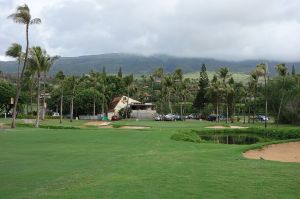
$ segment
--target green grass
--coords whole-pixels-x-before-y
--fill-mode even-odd
[[[300,164],[258,160],[249,160],[242,157],[242,152],[254,146],[242,145],[224,145],[220,144],[180,142],[169,139],[174,133],[191,129],[202,130],[206,127],[215,123],[194,121],[178,122],[130,121],[123,120],[114,123],[118,125],[127,125],[150,126],[149,130],[102,129],[88,128],[77,130],[20,128],[13,130],[0,130],[0,198],[10,199],[65,198],[83,198],[87,199],[110,198],[213,198],[221,199],[226,198],[273,198],[299,198],[300,172]],[[59,125],[57,120],[46,120],[44,125]],[[83,121],[74,121],[73,126],[82,126]],[[62,125],[71,125],[66,120]],[[287,126],[281,128],[294,128]],[[5,123],[1,119],[0,123]],[[257,124],[262,128],[262,124]]]

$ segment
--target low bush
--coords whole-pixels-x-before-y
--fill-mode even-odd
[[[18,114],[17,117],[19,119],[35,119],[36,117],[36,116],[28,114]]]
[[[171,139],[178,141],[183,141],[194,142],[198,143],[202,142],[206,142],[205,141],[201,139],[197,133],[193,131],[188,131],[190,132],[180,132],[175,134],[171,136]]]
[[[80,129],[79,127],[67,126],[62,126],[46,125],[39,125],[39,128],[50,129]],[[30,128],[34,127],[34,124],[29,124],[17,123],[16,125],[19,127],[32,127]]]
[[[300,137],[300,129],[296,128],[285,128],[281,129],[269,128],[266,129],[262,128],[250,128],[246,129],[227,129],[213,130],[199,131],[193,130],[193,132],[199,134],[197,135],[212,134],[243,134],[256,135],[262,138],[266,138],[274,140],[280,140],[299,139]]]

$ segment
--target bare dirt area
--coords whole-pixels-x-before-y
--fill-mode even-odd
[[[141,129],[148,129],[151,127],[139,126],[121,126],[120,129],[138,129],[136,130]]]
[[[208,126],[210,127],[206,127],[204,128],[218,129],[226,129],[230,128],[235,129],[242,129],[247,128],[249,127],[235,126]]]
[[[84,124],[85,127],[90,126],[94,126],[100,128],[113,128],[111,124],[111,122],[105,121],[91,121]]]
[[[9,127],[8,126],[3,124],[4,123],[0,123],[0,130],[3,129],[8,129]]]
[[[244,157],[251,159],[260,159],[277,161],[284,162],[295,162],[300,163],[300,142],[291,142],[289,143],[277,144],[269,145],[260,149],[254,150],[250,150],[244,153]]]

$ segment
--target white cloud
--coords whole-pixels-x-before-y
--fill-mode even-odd
[[[30,37],[31,45],[40,45],[46,48],[49,53],[65,56],[72,56],[116,52],[141,53],[145,54],[160,53],[182,56],[211,57],[213,58],[239,60],[244,59],[272,59],[286,61],[300,61],[300,1],[296,0],[209,0],[154,0],[150,1],[144,0],[88,0],[84,1],[78,0],[53,0],[49,1],[29,0],[28,2],[33,16],[42,18],[43,24],[31,28]],[[3,55],[10,43],[17,42],[24,44],[24,27],[12,22],[6,18],[8,14],[12,13],[17,5],[22,4],[22,0],[5,1],[0,0],[1,11],[0,16],[0,55]]]

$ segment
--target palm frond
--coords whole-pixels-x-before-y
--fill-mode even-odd
[[[35,18],[31,20],[30,23],[31,24],[40,24],[42,22],[40,18]]]
[[[15,58],[20,58],[22,54],[22,46],[20,44],[16,43],[12,43],[10,47],[8,49],[5,54],[7,55],[5,56],[9,56]]]

